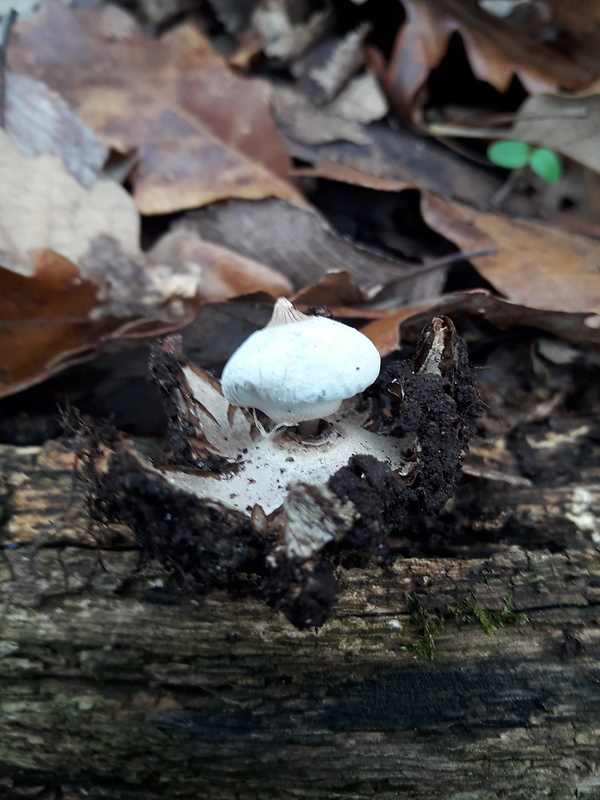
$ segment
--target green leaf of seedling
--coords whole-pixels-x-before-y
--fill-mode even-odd
[[[528,162],[530,167],[541,179],[550,184],[558,183],[562,176],[562,163],[560,157],[554,152],[545,148],[537,148],[530,154]]]
[[[531,148],[527,143],[520,141],[507,140],[505,141],[497,141],[490,144],[487,149],[487,156],[490,161],[497,166],[509,169],[514,169],[523,167],[529,163]]]

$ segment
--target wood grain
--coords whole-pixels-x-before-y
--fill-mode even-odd
[[[399,558],[391,571],[353,569],[342,573],[342,597],[330,621],[317,633],[298,631],[262,603],[215,594],[200,604],[180,594],[157,564],[143,564],[125,529],[104,533],[100,545],[90,534],[80,491],[69,497],[72,455],[53,443],[44,448],[0,448],[3,481],[0,587],[6,605],[0,644],[0,785],[3,799],[38,796],[75,800],[92,797],[120,800],[196,799],[399,798],[458,800],[600,797],[600,739],[600,561],[592,543],[577,535],[558,551],[499,541],[482,556]],[[505,607],[509,597],[513,610],[489,636],[476,619],[478,608],[490,616]],[[433,636],[434,659],[424,656],[424,625],[444,624]],[[511,506],[510,493],[524,488],[504,485],[504,505]],[[488,496],[492,508],[498,497],[481,492],[483,517]],[[63,524],[60,498],[72,500]],[[45,539],[37,549],[25,545],[41,533]]]

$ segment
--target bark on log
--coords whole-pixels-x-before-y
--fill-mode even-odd
[[[597,525],[598,469],[539,495],[522,483],[491,484],[488,492],[467,484],[448,513],[478,501],[481,544],[444,558],[398,558],[392,571],[354,570],[342,574],[343,596],[332,617],[319,632],[300,632],[262,603],[215,594],[198,604],[177,591],[157,564],[143,564],[125,529],[90,537],[80,494],[70,495],[72,457],[55,444],[42,448],[1,448],[0,465],[4,476],[0,563],[3,620],[0,644],[0,797],[53,799],[168,800],[288,800],[302,798],[472,800],[600,797],[600,563],[592,538]],[[509,537],[527,522],[529,535]],[[41,535],[37,548],[25,547]]]

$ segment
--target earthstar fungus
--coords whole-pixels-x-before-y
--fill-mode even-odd
[[[338,597],[336,571],[344,562],[390,564],[394,557],[392,540],[410,536],[420,520],[437,513],[452,493],[460,475],[460,465],[481,409],[465,345],[448,318],[434,318],[424,331],[411,361],[392,360],[366,396],[339,376],[337,360],[342,358],[332,344],[301,351],[299,364],[307,351],[313,367],[305,373],[288,355],[269,356],[268,393],[264,395],[261,359],[265,352],[261,343],[279,328],[294,332],[289,341],[318,329],[317,340],[324,344],[331,329],[354,343],[363,389],[378,377],[379,357],[371,343],[350,327],[326,319],[305,317],[286,301],[280,304],[269,326],[250,337],[231,358],[223,374],[223,384],[185,360],[179,337],[170,337],[152,350],[151,373],[163,396],[170,423],[162,456],[150,460],[134,443],[118,435],[102,437],[89,428],[83,431],[83,466],[91,514],[98,520],[129,524],[146,554],[159,559],[199,597],[214,588],[258,595],[285,614],[299,628],[320,627]],[[244,407],[257,408],[272,419],[277,428],[265,437]],[[322,376],[336,370],[333,393],[318,388]],[[302,430],[303,422],[328,416],[316,432]],[[244,370],[249,363],[256,372],[250,380]],[[313,366],[321,353],[327,368]],[[303,396],[288,391],[289,385],[302,388]],[[282,312],[293,321],[277,322]]]

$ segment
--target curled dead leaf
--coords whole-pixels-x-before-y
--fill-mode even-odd
[[[70,365],[91,357],[97,351],[98,330],[91,320],[91,314],[97,303],[98,285],[83,278],[77,267],[64,257],[48,249],[35,249],[30,254],[35,273],[27,277],[0,267],[0,397],[19,391]]]
[[[566,55],[550,44],[536,40],[523,28],[487,14],[472,1],[454,0],[402,0],[407,13],[407,21],[400,30],[384,80],[384,85],[391,102],[401,114],[420,120],[424,98],[416,99],[419,91],[425,84],[431,70],[439,66],[446,52],[452,35],[458,32],[464,43],[472,70],[476,78],[489,83],[501,92],[506,92],[513,78],[517,76],[528,91],[533,94],[552,91],[558,88],[579,89],[592,82],[598,73],[599,63],[590,64],[588,57],[578,64],[578,49]]]
[[[545,331],[575,343],[600,345],[600,325],[590,325],[591,321],[600,320],[600,316],[591,316],[585,313],[571,313],[531,308],[496,297],[485,289],[447,294],[432,303],[422,307],[405,307],[394,310],[377,312],[380,318],[366,323],[361,329],[362,333],[370,338],[382,356],[391,354],[397,347],[401,337],[412,341],[417,337],[422,327],[433,313],[451,316],[466,314],[480,318],[502,330],[524,326]],[[352,314],[361,313],[354,309]]]
[[[293,293],[292,283],[282,274],[258,262],[243,256],[225,247],[202,240],[197,232],[181,227],[163,236],[148,255],[149,264],[167,265],[174,281],[185,276],[192,279],[199,301],[203,303],[215,302],[263,291],[275,297]]]

